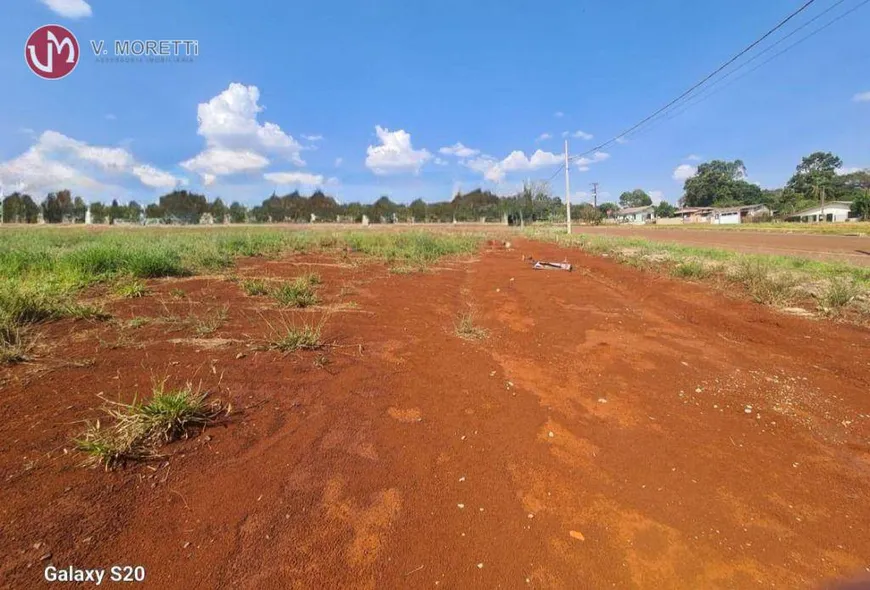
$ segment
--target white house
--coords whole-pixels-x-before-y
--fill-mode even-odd
[[[628,208],[622,209],[616,213],[617,222],[621,223],[642,224],[655,219],[655,207],[651,205],[648,206]]]
[[[822,221],[833,222],[844,222],[849,219],[852,202],[846,201],[832,201],[825,203],[824,207],[819,205],[797,212],[787,217],[788,221],[809,222],[818,222]]]

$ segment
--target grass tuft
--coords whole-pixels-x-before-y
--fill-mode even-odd
[[[281,284],[273,291],[273,295],[280,304],[287,307],[303,308],[312,306],[317,304],[319,300],[316,291],[314,287],[305,276],[298,278],[291,282]]]
[[[75,441],[78,450],[88,455],[90,463],[111,469],[127,461],[145,460],[156,456],[156,450],[159,445],[188,437],[192,429],[201,429],[214,424],[231,410],[218,401],[207,401],[208,394],[195,391],[190,383],[179,389],[166,389],[164,380],[153,389],[151,399],[146,403],[134,402],[130,404],[111,402],[106,411],[113,424],[105,428],[100,421],[90,424],[82,435]]]
[[[228,317],[228,306],[222,306],[220,308],[209,310],[204,317],[189,316],[188,320],[194,331],[199,336],[203,336],[212,334],[224,324]]]
[[[860,294],[860,290],[856,284],[847,278],[838,277],[830,281],[827,287],[821,297],[821,303],[823,308],[837,312],[851,303]]]
[[[262,279],[244,279],[240,281],[240,286],[247,295],[252,296],[267,295],[269,292],[269,288],[267,282]]]
[[[319,322],[303,322],[301,326],[288,322],[282,317],[281,326],[276,326],[268,322],[270,332],[267,343],[267,348],[287,353],[302,350],[319,350],[325,346],[322,340],[322,330],[328,319],[328,315],[324,315]]]
[[[120,296],[126,298],[138,298],[146,296],[148,293],[148,289],[145,283],[140,280],[133,279],[131,280],[124,281],[118,284],[115,289],[115,293]]]
[[[701,262],[697,260],[686,260],[673,267],[672,272],[673,276],[681,278],[694,279],[701,279],[706,278],[713,273]]]
[[[469,310],[458,315],[454,327],[455,334],[461,338],[467,340],[482,340],[488,337],[488,331],[484,328],[476,324],[476,315],[473,311]]]
[[[33,340],[27,330],[18,326],[11,322],[5,322],[0,325],[0,365],[20,363],[29,360],[29,353],[33,346]]]

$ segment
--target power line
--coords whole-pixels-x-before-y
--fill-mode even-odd
[[[826,29],[867,4],[870,0],[864,0],[857,5],[810,32],[793,43],[787,46],[750,70],[746,71],[726,84],[711,91],[714,86],[728,77],[721,78],[708,87],[704,92],[697,95],[691,100],[683,104],[681,109],[666,114],[667,116],[659,117],[653,123],[670,120],[680,115],[693,106],[697,105],[749,75],[788,51]],[[796,32],[825,14],[845,0],[841,0],[833,6],[794,32]],[[732,71],[729,75],[739,71],[740,67]],[[648,131],[652,126],[648,126],[641,131]],[[754,60],[747,60],[741,67],[749,63]],[[777,45],[779,43],[772,45],[769,49]],[[790,34],[782,40],[791,36]],[[636,136],[638,132],[633,135]]]
[[[611,139],[583,153],[571,157],[572,160],[583,157],[608,146],[625,136],[668,109],[703,85],[754,48],[813,4],[817,0],[807,0],[804,4],[794,11],[768,31],[715,70],[677,97],[650,115]]]

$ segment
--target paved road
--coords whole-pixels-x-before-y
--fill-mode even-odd
[[[620,226],[622,227],[576,227],[573,232],[597,235],[629,236],[642,237],[657,241],[672,242],[696,246],[717,247],[743,252],[799,256],[821,260],[840,261],[863,266],[870,266],[870,237],[860,236],[817,235],[743,231],[674,229],[658,229]]]

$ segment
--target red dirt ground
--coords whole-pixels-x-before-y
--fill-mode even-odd
[[[43,327],[44,358],[0,372],[0,586],[17,589],[42,587],[44,566],[92,568],[126,564],[145,566],[147,588],[818,588],[837,577],[863,575],[870,564],[870,333],[865,329],[792,317],[700,287],[659,277],[551,245],[516,240],[514,250],[489,249],[473,260],[446,261],[433,273],[394,276],[382,265],[356,265],[309,255],[239,261],[239,276],[291,277],[311,268],[322,275],[324,301],[345,306],[331,314],[325,329],[329,350],[285,355],[251,349],[278,320],[269,297],[246,297],[236,284],[214,277],[151,281],[151,296],[110,304],[116,318],[201,315],[227,304],[229,320],[213,334],[196,340],[189,326],[155,321],[139,328],[121,328],[117,322],[60,321]],[[231,422],[165,448],[169,460],[112,471],[84,468],[69,440],[99,414],[99,392],[112,399],[147,391],[153,378],[200,382],[238,411]],[[490,335],[485,341],[466,342],[453,335],[453,321],[470,303]],[[521,254],[576,263],[576,272],[534,271],[520,261]],[[317,309],[287,315],[294,321],[321,316]],[[184,300],[170,297],[173,288],[186,291]]]
[[[870,266],[870,237],[862,236],[795,234],[764,232],[717,230],[665,229],[621,226],[619,227],[580,227],[574,229],[574,233],[600,234],[627,237],[642,237],[650,240],[681,243],[692,246],[721,248],[750,253],[796,256],[827,261],[838,261],[861,266]]]

